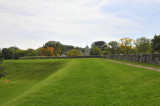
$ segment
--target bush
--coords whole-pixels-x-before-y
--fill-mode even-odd
[[[3,59],[1,57],[0,59],[0,78],[3,77],[7,76],[6,75],[6,70],[5,72],[6,66],[3,62]]]

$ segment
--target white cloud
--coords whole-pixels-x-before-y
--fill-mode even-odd
[[[119,28],[124,27],[138,28],[137,33],[142,27],[140,24],[130,19],[117,18],[114,14],[104,13],[101,11],[101,7],[108,5],[112,5],[116,3],[122,3],[122,0],[117,1],[105,0],[6,0],[4,1],[0,1],[0,28],[1,26],[0,35],[0,45],[3,47],[8,46],[12,46],[6,42],[12,42],[12,44],[18,46],[22,48],[27,48],[33,45],[35,49],[40,46],[47,40],[59,40],[63,43],[70,44],[75,41],[74,45],[81,46],[85,46],[87,43],[97,39],[106,40],[116,40],[119,38],[118,34],[122,34],[127,32],[132,33],[135,29],[132,30]],[[82,43],[76,43],[81,39]],[[2,43],[4,41],[7,43]],[[157,1],[159,0],[154,0]]]

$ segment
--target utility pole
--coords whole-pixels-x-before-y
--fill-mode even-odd
[[[15,45],[13,48],[13,61],[14,59],[14,53]]]

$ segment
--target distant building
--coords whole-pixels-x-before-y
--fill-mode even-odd
[[[90,50],[88,46],[88,44],[85,48],[83,54],[82,52],[83,56],[90,56]]]

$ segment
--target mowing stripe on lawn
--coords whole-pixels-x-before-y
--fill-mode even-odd
[[[119,105],[123,106],[130,105],[139,106],[156,105],[160,105],[160,100],[159,102],[160,96],[160,73],[155,71],[151,71],[147,69],[130,66],[125,65],[104,60],[105,59],[70,59],[66,67],[64,67],[40,82],[32,88],[25,92],[15,99],[9,102],[7,105],[20,106],[41,106],[45,105],[50,106],[54,105],[55,106],[100,106]],[[58,61],[63,61],[62,59]]]

